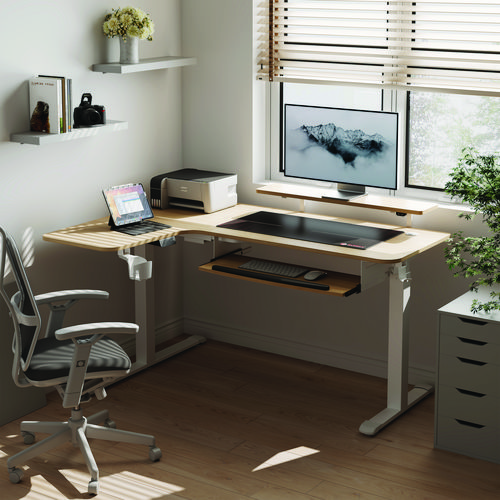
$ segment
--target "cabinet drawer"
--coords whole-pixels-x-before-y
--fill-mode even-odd
[[[499,430],[498,426],[483,426],[474,423],[443,416],[437,418],[435,447],[479,458],[490,460],[496,462],[500,462],[500,447]]]
[[[500,429],[500,399],[487,394],[468,391],[460,388],[440,385],[437,390],[436,399],[436,411],[439,416],[446,416],[466,421],[473,422],[484,425],[498,425]]]
[[[441,355],[439,358],[439,364],[438,381],[439,385],[444,385],[486,394],[495,397],[500,397],[500,366],[494,363],[480,362],[462,357]]]
[[[500,364],[500,344],[493,344],[487,341],[474,339],[453,334],[454,335],[440,335],[440,353],[445,355],[463,357],[474,360]]]
[[[487,343],[500,345],[500,326],[496,323],[490,323],[484,320],[473,320],[468,318],[457,316],[449,316],[441,313],[439,317],[440,325],[440,335],[453,335],[458,337],[462,337]]]

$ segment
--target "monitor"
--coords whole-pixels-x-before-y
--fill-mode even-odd
[[[154,217],[142,185],[143,184],[138,183],[134,184],[129,184],[111,187],[103,190],[104,197],[108,207],[113,225],[120,226],[137,222]]]
[[[365,193],[365,187],[373,187],[391,189],[397,189],[398,127],[398,114],[394,112],[373,111],[291,104],[285,104],[283,125],[284,135],[283,170],[286,177],[290,177],[337,183],[337,191],[331,190],[331,198],[347,199]],[[324,197],[330,197],[327,192]]]

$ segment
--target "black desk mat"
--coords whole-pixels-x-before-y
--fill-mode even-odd
[[[231,229],[314,242],[360,249],[365,249],[376,244],[390,239],[404,232],[402,231],[379,228],[335,221],[297,216],[264,211],[259,211],[246,216],[223,223],[217,226]]]

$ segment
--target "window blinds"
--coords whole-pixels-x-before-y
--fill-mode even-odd
[[[350,84],[409,90],[421,90],[500,95],[500,2],[496,0],[401,0],[397,1],[367,0],[270,0],[257,3],[258,78],[271,81]]]

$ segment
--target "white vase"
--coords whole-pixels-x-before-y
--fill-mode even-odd
[[[120,47],[120,63],[134,64],[139,62],[139,37],[131,37],[127,36],[125,40],[121,37],[119,37]]]

